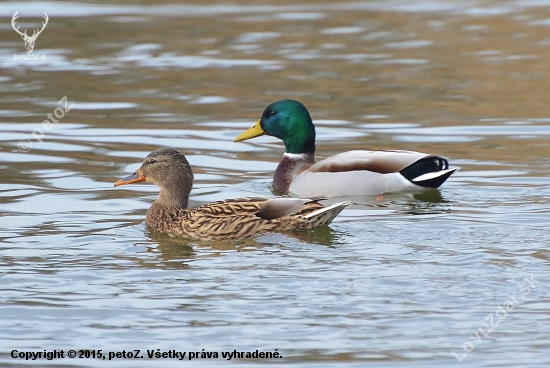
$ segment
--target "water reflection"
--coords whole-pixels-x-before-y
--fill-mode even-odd
[[[145,235],[152,241],[146,250],[156,256],[153,260],[146,261],[140,260],[141,265],[146,267],[157,268],[159,266],[172,269],[184,269],[188,268],[190,263],[195,259],[196,253],[193,248],[193,244],[186,240],[158,232],[147,228]]]
[[[282,233],[267,233],[244,239],[223,241],[195,240],[188,240],[165,234],[147,228],[145,233],[148,238],[153,241],[154,248],[148,248],[148,251],[160,255],[165,264],[181,263],[187,268],[186,264],[193,261],[197,256],[196,249],[201,251],[200,256],[204,256],[205,250],[212,255],[221,255],[226,251],[244,252],[257,250],[266,246],[282,243],[289,243],[298,244],[302,243],[314,245],[335,246],[344,244],[342,237],[343,233],[334,230],[329,227],[323,227],[306,231],[290,231]]]
[[[42,2],[0,3],[5,22],[0,37],[0,118],[0,233],[2,293],[5,303],[0,304],[0,364],[14,365],[9,351],[61,348],[148,349],[152,340],[164,348],[222,350],[280,349],[286,362],[303,362],[390,365],[405,361],[417,366],[441,366],[455,361],[450,351],[459,349],[527,274],[541,284],[491,334],[491,344],[472,351],[464,365],[491,368],[498,359],[526,366],[548,366],[549,360],[543,345],[547,310],[543,290],[548,281],[548,224],[550,135],[548,18],[545,1],[422,1],[413,3],[393,0],[311,4],[185,3],[94,4]],[[267,104],[281,98],[295,98],[307,104],[318,127],[318,152],[321,157],[352,149],[404,149],[443,155],[462,169],[439,190],[359,199],[329,227],[299,234],[267,234],[240,242],[210,243],[183,240],[148,231],[142,220],[159,190],[152,185],[114,191],[113,181],[138,167],[145,154],[162,145],[183,149],[196,173],[191,205],[233,197],[269,196],[271,179],[283,150],[276,138],[235,145],[232,138],[255,122]],[[14,60],[13,54],[25,53],[23,42],[8,23],[16,9],[32,26],[46,12],[51,20],[37,41],[34,52],[47,55],[46,61]],[[33,134],[63,95],[76,105],[38,141]],[[22,138],[33,142],[29,152],[17,149]]]

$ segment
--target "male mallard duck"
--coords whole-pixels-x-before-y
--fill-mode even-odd
[[[397,192],[439,187],[457,168],[449,169],[448,161],[441,157],[423,153],[408,151],[377,151],[355,150],[334,155],[315,163],[315,129],[307,108],[300,102],[293,100],[280,100],[269,105],[255,125],[235,138],[235,143],[266,134],[279,138],[285,143],[285,153],[275,172],[273,182],[274,188],[280,192],[306,197],[318,196],[373,195],[391,192]]]
[[[216,240],[237,239],[268,231],[305,230],[328,225],[351,202],[341,202],[325,207],[313,199],[283,198],[266,199],[262,198],[242,198],[214,202],[192,209],[186,208],[193,183],[193,172],[185,156],[177,150],[166,148],[160,148],[149,154],[135,173],[117,181],[114,185],[117,186],[145,181],[153,183],[160,187],[160,194],[147,212],[146,224],[157,231],[178,235],[192,239]]]

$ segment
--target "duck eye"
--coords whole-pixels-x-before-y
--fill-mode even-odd
[[[272,116],[276,115],[276,111],[272,110],[271,110],[269,114],[271,116]]]
[[[155,159],[151,159],[147,162],[150,164],[153,164],[157,162]]]

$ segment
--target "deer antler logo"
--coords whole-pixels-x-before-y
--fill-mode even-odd
[[[16,19],[19,18],[17,10],[12,18],[11,23],[14,30],[19,34],[20,34],[25,43],[25,47],[28,54],[32,53],[34,48],[35,42],[37,38],[45,28],[48,22],[48,17],[46,13],[44,17],[45,21],[41,30],[34,30],[32,36],[28,36],[25,28],[25,32],[20,32],[18,25],[16,29]]]

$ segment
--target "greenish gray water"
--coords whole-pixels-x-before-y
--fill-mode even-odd
[[[279,351],[278,363],[307,366],[440,367],[444,365],[476,367],[546,367],[550,364],[548,303],[549,293],[550,112],[550,10],[548,1],[408,1],[350,2],[251,2],[177,4],[142,1],[128,5],[112,1],[101,5],[72,2],[3,2],[0,7],[3,20],[0,36],[0,366],[50,365],[104,367],[106,363],[97,359],[24,360],[11,358],[11,351],[103,349],[103,353],[135,349],[190,351]],[[158,189],[144,184],[113,189],[113,182],[137,168],[147,153],[162,145],[182,149],[196,172],[191,205],[233,197],[270,195],[271,176],[284,149],[281,142],[268,136],[237,144],[232,139],[257,120],[266,105],[280,98],[296,98],[307,105],[316,124],[318,157],[353,149],[405,149],[441,154],[462,169],[438,191],[357,199],[329,227],[302,234],[269,234],[243,241],[222,243],[186,241],[149,232],[142,221]],[[37,27],[44,12],[50,16],[48,25],[36,41],[34,55],[46,55],[47,60],[15,60],[13,54],[25,55],[24,43],[8,23],[17,10],[21,29]],[[116,366],[216,365],[224,359],[184,361],[116,359]],[[48,129],[40,123],[57,112],[60,121]],[[499,310],[512,296],[516,301],[505,314]],[[70,111],[55,110],[65,95]],[[241,359],[253,367],[267,361]]]

